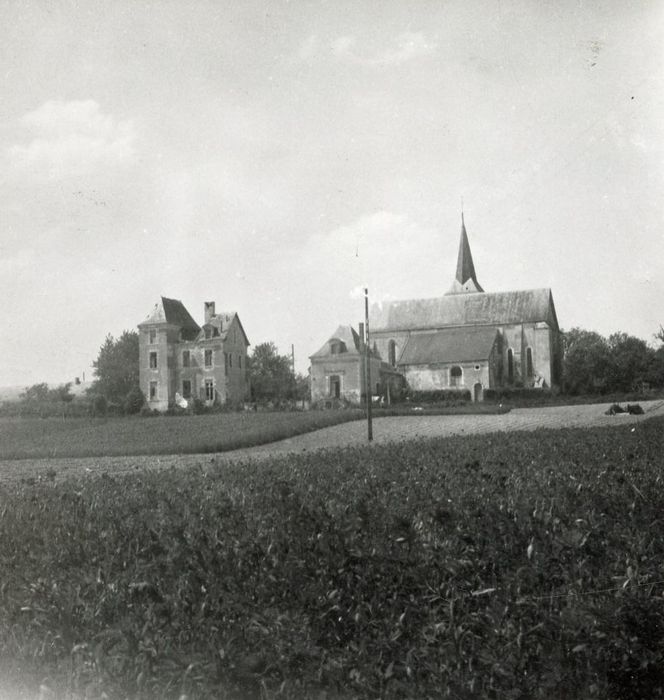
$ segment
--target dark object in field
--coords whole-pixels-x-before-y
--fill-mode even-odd
[[[642,407],[638,404],[628,404],[626,409],[622,408],[619,404],[615,403],[604,413],[607,415],[611,415],[622,414],[626,413],[634,415],[639,415],[644,414]]]
[[[613,403],[605,413],[607,415],[612,415],[625,413],[625,409],[622,408],[619,404],[615,403]]]

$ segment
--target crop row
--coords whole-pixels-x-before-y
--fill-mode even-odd
[[[34,458],[87,457],[101,456],[209,453],[268,443],[344,422],[361,419],[362,411],[252,412],[240,413],[228,412],[199,416],[96,419],[28,419],[10,418],[0,419],[0,460]]]
[[[652,419],[636,425],[610,429],[544,431],[444,439],[315,453],[260,463],[217,464],[214,459],[195,469],[135,473],[121,478],[108,473],[61,482],[51,471],[51,479],[0,490],[0,675],[18,691],[34,692],[40,684],[54,697],[79,698],[330,698],[656,698],[664,695],[664,494],[664,420]]]

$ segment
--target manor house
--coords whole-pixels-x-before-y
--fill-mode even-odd
[[[187,406],[196,398],[208,405],[219,404],[240,405],[248,394],[247,363],[247,349],[249,342],[236,312],[215,312],[215,302],[204,302],[204,323],[200,327],[179,300],[161,297],[147,318],[139,325],[139,351],[140,387],[146,398],[148,407],[162,411],[174,405]]]

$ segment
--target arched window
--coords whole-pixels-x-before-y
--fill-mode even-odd
[[[509,348],[507,352],[507,366],[508,382],[513,382],[514,378],[514,356],[512,348]]]
[[[534,373],[533,363],[532,348],[527,346],[526,353],[526,370],[528,378],[532,378]]]
[[[450,387],[456,387],[461,386],[463,374],[461,366],[453,366],[450,370]]]
[[[396,367],[396,344],[394,340],[390,340],[388,346],[388,362],[392,367]]]

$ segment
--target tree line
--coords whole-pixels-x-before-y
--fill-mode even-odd
[[[659,343],[659,347],[651,347],[642,339],[620,332],[612,334],[607,338],[595,332],[574,328],[564,334],[563,391],[572,395],[625,393],[664,388],[664,327],[660,326],[659,330],[654,336],[655,341]]]
[[[641,339],[619,331],[606,337],[596,332],[575,327],[564,333],[563,392],[570,395],[593,395],[642,392],[651,389],[664,389],[664,326],[653,336],[659,346],[653,347]],[[88,412],[103,416],[109,411],[120,414],[136,414],[145,406],[145,398],[139,386],[139,344],[137,331],[125,331],[119,337],[107,336],[93,364],[95,379],[86,396]],[[256,405],[265,404],[276,406],[309,398],[309,378],[293,371],[290,357],[280,354],[274,342],[257,344],[246,360],[250,392],[246,399]],[[19,397],[18,412],[29,415],[37,414],[60,415],[81,413],[81,409],[75,410],[70,383],[51,388],[44,382],[27,388]]]

